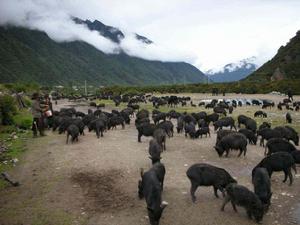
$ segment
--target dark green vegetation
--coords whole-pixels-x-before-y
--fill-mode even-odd
[[[30,132],[22,130],[18,130],[15,126],[1,126],[0,124],[0,173],[7,171],[18,161],[21,155],[26,149],[26,145],[25,140],[30,136]],[[5,187],[9,184],[1,179],[0,180],[0,189],[1,189]]]
[[[127,54],[107,55],[86,43],[77,41],[65,43],[58,43],[52,40],[43,32],[13,27],[5,28],[0,26],[0,83],[25,82],[27,83],[34,82],[44,85],[83,85],[85,80],[90,85],[98,86],[99,85],[154,85],[184,83],[198,83],[206,80],[205,75],[192,65],[182,62],[174,63],[170,62],[150,61],[128,56]]]
[[[31,134],[30,130],[32,122],[32,117],[30,111],[26,108],[20,109],[17,101],[15,96],[11,96],[11,92],[22,91],[32,91],[36,89],[31,85],[12,84],[14,85],[0,85],[0,93],[1,91],[0,100],[0,173],[9,170],[16,162],[20,156],[22,152],[24,152],[26,148],[25,145],[25,141],[30,134]],[[31,102],[26,96],[22,96],[26,106],[30,106]],[[1,179],[0,180],[0,189],[6,186],[8,184]]]
[[[300,79],[291,80],[290,78],[285,80],[269,82],[252,82],[246,81],[226,83],[202,84],[175,85],[148,86],[144,87],[130,87],[114,86],[101,89],[101,91],[105,92],[122,93],[145,93],[149,92],[170,93],[207,93],[211,92],[213,88],[218,88],[220,95],[224,92],[229,93],[241,93],[250,94],[263,93],[261,94],[269,93],[273,91],[278,91],[285,94],[290,87],[294,95],[295,94],[300,94]]]
[[[289,79],[300,79],[300,31],[298,31],[295,37],[294,37],[288,42],[286,46],[281,46],[278,51],[276,55],[269,61],[262,66],[260,68],[245,79],[247,81],[255,81],[257,82],[274,80]]]
[[[0,112],[1,124],[4,125],[11,125],[13,122],[13,115],[15,115],[17,111],[15,100],[12,96],[8,95],[2,95],[4,96],[0,96]]]

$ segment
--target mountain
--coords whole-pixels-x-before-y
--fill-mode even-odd
[[[226,65],[219,71],[215,72],[212,70],[207,71],[206,74],[213,82],[218,82],[216,83],[223,82],[231,82],[240,80],[246,77],[250,74],[256,70],[256,66],[254,63],[255,57],[250,57],[252,58],[245,59],[240,61],[236,63],[231,63]]]
[[[81,84],[86,80],[88,84],[97,85],[154,85],[184,83],[198,83],[207,79],[205,75],[199,70],[190,64],[182,62],[169,62],[151,61],[129,56],[124,53],[116,54],[105,54],[89,44],[82,41],[78,41],[57,43],[48,37],[44,32],[17,27],[0,27],[0,82],[37,82],[44,85],[52,85]],[[122,38],[123,33],[119,30],[114,29],[105,25],[104,29],[100,22],[95,21],[88,26],[103,32],[109,37],[117,42]],[[151,40],[138,36],[136,37],[143,41]],[[110,32],[105,32],[107,26]]]
[[[116,43],[120,43],[125,37],[124,33],[116,27],[108,26],[97,20],[96,19],[93,23],[89,20],[85,20],[85,21],[75,17],[74,16],[73,21],[78,24],[82,24],[86,25],[89,29],[93,31],[97,31],[103,36],[107,38]],[[135,34],[135,38],[145,44],[152,44],[153,42],[147,38],[138,34]]]
[[[248,81],[270,81],[286,79],[300,79],[300,31],[298,31],[295,37],[292,38],[285,46],[281,46],[278,50],[276,55],[269,61],[264,64],[252,74],[248,76],[245,80]]]

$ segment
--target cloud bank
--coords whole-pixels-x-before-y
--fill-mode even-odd
[[[125,52],[129,55],[151,60],[170,61],[192,61],[193,57],[186,53],[167,48],[154,43],[148,45],[137,40],[134,33],[122,30],[126,34],[125,37],[120,44],[115,43],[101,35],[98,31],[90,31],[85,24],[76,24],[72,19],[74,15],[63,7],[63,2],[48,0],[1,0],[0,5],[0,25],[15,25],[46,32],[50,38],[57,42],[84,41],[92,45],[103,52],[110,54],[118,54],[121,50]]]
[[[184,61],[194,65],[203,71],[211,69],[216,70],[229,63],[238,61],[255,56],[255,64],[261,65],[272,57],[280,46],[285,44],[300,28],[300,0],[213,0],[209,1],[199,0],[151,0],[114,0],[110,1],[104,0],[0,0],[0,24],[11,24],[44,31],[54,40],[59,42],[80,40],[89,43],[105,53],[113,54],[117,53],[122,49],[129,55],[151,60],[172,61]],[[91,31],[83,25],[76,24],[71,20],[71,16],[92,20],[96,19],[108,25],[117,27],[127,36],[119,45],[100,35],[96,32]],[[154,42],[151,46],[143,44],[135,39],[133,33],[141,34]]]

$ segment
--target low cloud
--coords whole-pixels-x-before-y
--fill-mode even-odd
[[[150,60],[171,61],[183,61],[192,62],[196,60],[196,55],[192,56],[190,53],[182,51],[177,50],[177,51],[173,48],[169,48],[160,46],[154,42],[155,43],[149,44],[145,44],[142,42],[137,40],[134,33],[125,32],[125,38],[121,41],[120,46],[128,55],[142,58]]]
[[[190,60],[193,58],[186,53],[177,52],[172,49],[165,48],[155,43],[150,44],[146,44],[136,39],[135,34],[128,31],[121,30],[126,34],[124,39],[118,44],[115,43],[101,35],[98,31],[91,31],[86,25],[75,23],[72,19],[73,15],[70,15],[64,8],[60,8],[60,4],[58,1],[32,0],[17,1],[13,0],[2,0],[0,4],[0,25],[12,25],[25,27],[30,29],[34,29],[46,32],[50,38],[57,42],[83,41],[92,45],[101,51],[108,54],[118,54],[121,50],[129,55],[150,60],[171,61],[183,61]]]
[[[50,38],[57,42],[68,42],[77,40],[80,41],[84,41],[94,46],[105,53],[114,53],[118,52],[118,46],[108,39],[105,38],[95,31],[90,31],[86,26],[75,23],[67,13],[59,9],[57,5],[53,5],[48,1],[43,2],[31,0],[19,1],[3,0],[0,4],[0,25],[13,25],[25,27],[30,29],[34,29],[46,32]]]
[[[105,53],[116,54],[122,50],[129,55],[151,60],[170,61],[183,61],[192,64],[203,71],[220,69],[226,64],[255,56],[256,60],[255,64],[259,66],[273,57],[279,47],[292,38],[300,27],[300,21],[299,16],[300,4],[299,0],[246,0],[242,1],[234,0],[189,0],[185,1],[179,0],[126,0],[126,4],[123,0],[87,0],[0,0],[0,25],[10,24],[44,31],[54,40],[58,42],[66,42],[78,40],[87,42]],[[78,17],[84,20],[88,19],[92,21],[96,19],[110,26],[118,27],[127,37],[117,44],[102,36],[97,31],[90,31],[86,26],[73,23],[72,16]],[[134,34],[135,32],[152,40],[153,44],[148,45],[136,40]]]

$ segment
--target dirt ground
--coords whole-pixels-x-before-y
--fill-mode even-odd
[[[119,127],[115,130],[105,132],[103,138],[97,139],[95,133],[90,133],[85,129],[85,136],[79,136],[79,143],[65,144],[66,136],[48,131],[46,137],[33,139],[28,142],[28,150],[15,168],[9,174],[22,184],[18,187],[8,187],[0,192],[0,225],[118,225],[149,225],[145,201],[138,199],[137,190],[137,184],[140,177],[140,168],[148,169],[151,165],[148,155],[148,146],[150,138],[142,137],[142,143],[137,143],[137,132],[133,122],[123,130]],[[251,170],[263,157],[264,148],[257,146],[249,145],[246,157],[237,158],[237,152],[231,152],[229,158],[219,158],[213,148],[216,139],[216,135],[212,130],[211,137],[193,140],[184,137],[184,134],[175,134],[173,138],[167,139],[167,149],[162,155],[162,161],[166,167],[166,173],[163,196],[163,200],[169,203],[163,214],[160,225],[233,224],[254,224],[255,222],[247,219],[245,209],[238,207],[238,213],[234,212],[230,204],[226,205],[225,212],[220,211],[223,198],[215,198],[212,187],[199,187],[196,193],[197,202],[193,205],[189,193],[190,183],[186,176],[186,171],[191,164],[203,162],[212,164],[224,168],[242,184],[253,190],[251,182]],[[263,219],[263,224],[300,224],[300,188],[300,175],[296,175],[293,186],[282,183],[283,173],[275,173],[272,177],[272,187],[273,195],[270,209]],[[258,107],[251,106],[239,108],[236,113],[256,111]],[[273,100],[277,102],[283,97],[270,95],[258,96],[251,95],[252,98],[259,97]],[[84,104],[77,104],[76,109],[86,112],[89,107]],[[193,94],[193,98],[195,102],[208,96]],[[59,101],[57,108],[72,104],[66,101]],[[300,114],[293,112],[293,116],[299,125]],[[272,109],[268,114],[277,114],[276,110]],[[197,107],[198,112],[204,109]]]

